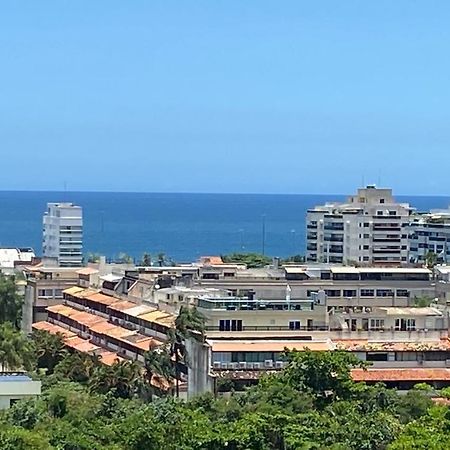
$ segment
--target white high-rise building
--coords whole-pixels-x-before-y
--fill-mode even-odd
[[[409,234],[409,258],[411,263],[425,263],[427,259],[428,254],[433,253],[438,263],[443,263],[447,264],[450,260],[450,207],[446,210],[432,210],[428,213],[415,215],[410,223]]]
[[[383,189],[370,185],[365,188],[358,189],[357,195],[350,196],[345,203],[330,203],[307,210],[307,261],[314,262],[337,263],[344,263],[353,262],[366,264],[395,265],[408,263],[408,227],[412,208],[407,204],[397,203],[393,197],[391,189]]]
[[[59,266],[64,267],[73,267],[82,266],[82,243],[83,229],[82,208],[71,203],[48,203],[46,211],[43,218],[43,257],[56,259]]]

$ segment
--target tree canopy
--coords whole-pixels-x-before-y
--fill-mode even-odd
[[[131,363],[122,362],[108,367],[95,360],[87,362],[82,355],[67,353],[56,365],[52,374],[43,373],[44,389],[42,396],[17,402],[8,410],[0,413],[0,448],[26,450],[143,450],[297,450],[302,449],[333,450],[442,450],[448,448],[450,424],[450,409],[446,406],[433,406],[427,390],[416,388],[404,396],[381,385],[370,386],[353,382],[350,376],[350,368],[362,365],[359,361],[344,352],[287,352],[288,367],[278,373],[264,376],[259,383],[243,392],[216,398],[209,393],[185,402],[169,397],[142,397],[138,384],[148,376]],[[163,371],[157,357],[149,352],[146,364],[150,372]],[[93,369],[81,369],[92,365]]]

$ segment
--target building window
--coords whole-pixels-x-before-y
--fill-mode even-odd
[[[356,290],[343,290],[343,296],[346,297],[356,297]]]
[[[377,330],[384,329],[385,323],[384,319],[370,319],[370,326],[371,330]]]
[[[379,289],[376,291],[376,295],[379,297],[386,297],[393,296],[394,294],[394,292],[392,290],[388,289]]]
[[[415,319],[396,319],[395,322],[395,330],[398,331],[413,331],[417,328],[416,327]]]
[[[361,297],[373,297],[374,295],[374,290],[372,289],[361,289],[360,293]]]
[[[409,291],[406,289],[397,289],[396,293],[397,297],[409,297]]]
[[[289,329],[292,330],[300,330],[301,328],[301,322],[299,321],[290,321],[289,324]]]
[[[384,204],[385,203],[385,199],[383,198],[380,199],[380,204]]]
[[[219,330],[222,331],[242,331],[242,320],[232,320],[229,319],[225,320],[220,320],[219,323]]]

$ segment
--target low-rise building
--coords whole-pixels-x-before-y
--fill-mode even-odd
[[[41,382],[34,380],[24,373],[18,372],[0,372],[0,409],[7,409],[13,405],[16,402],[20,400],[36,396],[41,394]]]

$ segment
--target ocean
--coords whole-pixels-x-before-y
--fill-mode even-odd
[[[33,247],[37,254],[41,254],[42,218],[47,202],[73,202],[83,207],[84,219],[84,253],[99,253],[113,259],[123,252],[139,260],[145,251],[154,256],[162,252],[177,262],[192,261],[203,255],[216,255],[234,252],[262,252],[263,244],[267,255],[284,257],[305,252],[305,215],[308,208],[329,201],[345,199],[343,195],[288,195],[133,193],[75,192],[15,192],[1,191],[0,196],[0,247]],[[437,208],[446,208],[450,203],[450,197],[397,196],[397,200],[409,203],[421,211]],[[263,226],[265,231],[263,240]]]

